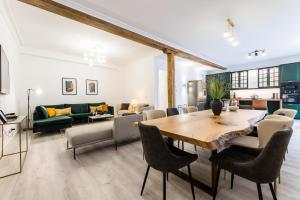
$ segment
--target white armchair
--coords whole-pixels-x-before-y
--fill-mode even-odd
[[[289,117],[293,119],[294,119],[297,113],[297,111],[292,109],[278,109],[280,110],[276,110],[273,114],[274,115],[281,115]]]

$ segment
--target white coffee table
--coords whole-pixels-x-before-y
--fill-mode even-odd
[[[94,120],[106,119],[110,119],[114,118],[114,115],[108,114],[102,114],[104,115],[99,115],[89,116],[88,119],[88,123],[93,122],[94,122]]]

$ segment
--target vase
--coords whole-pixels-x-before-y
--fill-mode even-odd
[[[223,105],[221,101],[217,99],[215,100],[213,100],[212,106],[212,110],[215,116],[219,116],[221,114]]]

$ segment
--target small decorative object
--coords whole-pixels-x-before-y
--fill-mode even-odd
[[[225,83],[216,78],[212,78],[208,80],[208,84],[209,82],[208,91],[210,95],[213,99],[212,105],[212,110],[215,116],[219,116],[221,114],[222,110],[223,104],[221,101],[221,100],[225,95],[228,89]]]
[[[0,119],[3,124],[7,123],[8,120],[7,119],[5,115],[1,109],[0,111]]]
[[[235,99],[231,99],[229,103],[229,111],[237,111],[239,109],[238,105],[238,101]]]
[[[98,81],[96,80],[91,80],[87,79],[86,82],[86,95],[98,95]]]
[[[65,95],[77,95],[77,80],[74,78],[62,78],[62,94]]]

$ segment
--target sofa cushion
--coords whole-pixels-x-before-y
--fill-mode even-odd
[[[98,107],[98,106],[106,104],[105,102],[102,102],[98,103],[89,103],[89,108],[92,107]],[[88,111],[91,112],[91,109]]]
[[[81,145],[95,142],[108,139],[112,139],[113,137],[113,121],[105,121],[107,122],[95,123],[87,125],[78,126],[67,129],[66,132],[67,139],[72,146],[75,147]]]
[[[131,104],[127,103],[122,103],[121,106],[120,110],[128,110],[129,109],[129,105]]]
[[[55,117],[56,115],[56,109],[54,108],[47,108],[48,115],[51,119],[51,117]]]
[[[48,114],[47,109],[43,106],[37,106],[36,109],[37,115],[38,113],[38,118],[40,119],[44,119],[48,118]]]
[[[65,116],[57,116],[59,117],[55,117],[39,120],[37,120],[33,122],[34,126],[43,127],[41,126],[60,125],[58,124],[72,123],[73,119],[71,117]]]
[[[71,112],[71,108],[70,107],[68,108],[60,109],[56,109],[56,116],[67,116],[73,114]]]
[[[91,113],[76,113],[78,114],[74,114],[68,115],[71,117],[76,119],[83,118],[88,118],[86,117],[91,116]]]
[[[84,103],[82,104],[65,104],[65,107],[71,107],[72,112],[73,114],[84,113],[88,113],[89,111],[89,105]]]

